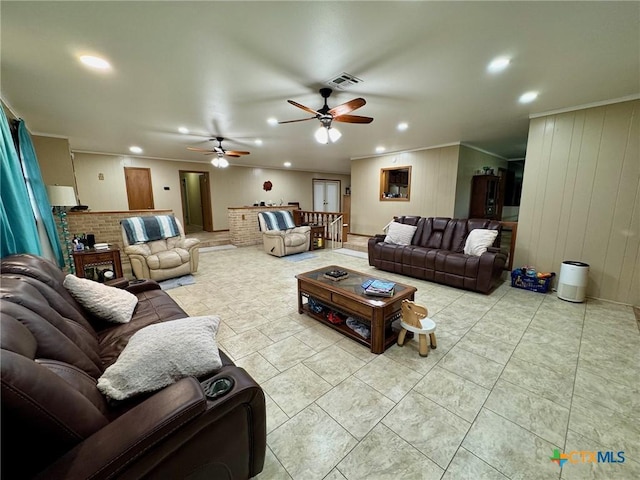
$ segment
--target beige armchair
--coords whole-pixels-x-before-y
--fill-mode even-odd
[[[194,238],[185,238],[184,230],[179,220],[172,216],[147,216],[129,218],[121,220],[121,228],[124,250],[130,261],[133,273],[137,279],[149,279],[160,281],[193,273],[197,271],[199,258],[199,240]]]
[[[311,227],[307,226],[296,227],[292,215],[290,211],[279,211],[259,212],[258,215],[260,229],[263,233],[263,245],[266,252],[272,255],[279,257],[303,252],[309,250],[311,234],[310,235]]]

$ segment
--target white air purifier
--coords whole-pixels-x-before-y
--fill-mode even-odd
[[[564,300],[572,302],[580,303],[585,300],[588,280],[589,265],[585,263],[577,261],[564,261],[561,266],[557,289],[557,297]]]

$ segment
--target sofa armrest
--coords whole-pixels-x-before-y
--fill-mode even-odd
[[[184,238],[178,242],[177,246],[184,249],[189,251],[194,248],[200,245],[200,240],[195,238]]]
[[[129,284],[129,280],[124,277],[120,277],[110,280],[104,282],[105,285],[114,287],[122,289],[125,289]]]
[[[264,236],[271,238],[283,238],[285,234],[285,232],[284,231],[274,230],[270,230],[262,232],[264,238]]]
[[[193,378],[186,378],[162,390],[127,412],[82,442],[42,472],[35,478],[63,478],[68,479],[105,478],[115,474],[185,424],[206,411],[206,398],[200,384]]]
[[[152,290],[157,290],[161,289],[160,285],[156,281],[149,279],[139,279],[135,280],[129,281],[128,285],[126,288],[126,290],[135,295],[136,294]]]
[[[226,465],[225,470],[233,475],[229,478],[250,478],[262,471],[266,450],[266,417],[264,393],[251,377],[241,368],[227,365],[212,377],[230,377],[236,383],[229,393],[215,400],[207,399],[198,381],[192,377],[183,379],[148,398],[78,445],[40,474],[38,478],[84,479],[89,478],[184,478],[191,472],[213,464]]]

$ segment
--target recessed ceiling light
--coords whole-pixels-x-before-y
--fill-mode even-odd
[[[130,152],[131,152],[135,154],[140,154],[144,151],[143,150],[141,147],[137,146],[132,146],[129,148]]]
[[[107,70],[111,69],[110,63],[106,60],[102,58],[96,56],[88,55],[83,55],[79,57],[79,58],[82,63],[87,66],[96,69],[103,70]]]
[[[378,153],[382,153],[387,149],[383,146],[377,146],[375,150]]]
[[[397,129],[400,131],[404,131],[408,129],[408,123],[404,122],[402,122],[397,125]]]
[[[289,161],[283,163],[285,164],[282,164],[286,167],[291,167],[292,163],[291,165],[291,162],[287,162]]]
[[[185,127],[179,127],[178,129],[179,133],[183,134],[187,134],[189,133],[189,129]]]
[[[254,143],[258,146],[259,146],[263,145],[263,141],[260,139],[256,139]]]
[[[510,63],[511,59],[508,57],[497,57],[488,64],[487,70],[491,73],[497,73],[502,71],[508,67]]]
[[[276,119],[277,118],[271,117],[267,119],[267,123],[270,125],[274,125],[278,124],[278,120]]]
[[[538,96],[538,92],[534,91],[530,91],[525,93],[519,97],[519,102],[522,103],[529,103],[535,100]]]

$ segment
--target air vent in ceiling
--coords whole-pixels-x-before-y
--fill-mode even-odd
[[[343,90],[347,89],[352,86],[363,82],[364,81],[350,74],[344,72],[339,75],[334,77],[326,82],[331,87]]]

